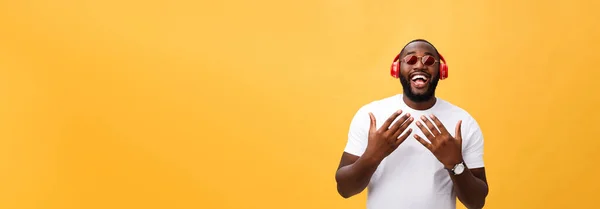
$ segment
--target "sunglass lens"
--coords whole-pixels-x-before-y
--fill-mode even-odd
[[[434,64],[435,63],[435,59],[431,56],[426,56],[422,58],[423,60],[422,59],[423,64],[429,66]]]
[[[405,59],[405,61],[406,63],[411,65],[415,64],[418,60],[419,59],[415,56],[410,55],[412,56],[407,56]]]

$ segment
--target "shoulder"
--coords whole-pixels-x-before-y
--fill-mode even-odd
[[[479,131],[480,129],[479,125],[476,118],[466,110],[463,108],[446,100],[438,98],[439,102],[438,110],[440,111],[440,114],[442,114],[448,119],[454,123],[458,122],[460,120],[462,121],[461,125],[463,130],[470,132],[475,131]]]
[[[401,98],[399,95],[390,96],[383,98],[377,99],[367,103],[361,105],[355,113],[353,120],[356,123],[368,124],[370,121],[369,113],[373,114],[377,121],[382,120],[387,117],[400,108],[400,104]]]
[[[377,99],[362,105],[358,110],[358,112],[364,112],[366,113],[371,112],[375,113],[378,112],[385,112],[389,110],[390,109],[398,108],[401,100],[401,95],[397,94],[398,95],[394,95],[382,98]],[[396,110],[391,110],[394,111]]]
[[[475,120],[475,119],[468,111],[461,107],[455,104],[443,99],[437,98],[439,103],[438,109],[448,114],[458,118],[461,118],[461,120]]]

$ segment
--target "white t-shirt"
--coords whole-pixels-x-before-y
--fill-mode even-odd
[[[430,109],[421,111],[410,108],[402,101],[402,94],[393,96],[372,102],[361,107],[356,113],[351,122],[345,152],[358,156],[362,155],[367,147],[370,122],[369,112],[372,112],[376,119],[377,130],[396,111],[401,109],[403,114],[410,113],[415,120],[409,127],[413,130],[411,134],[396,150],[383,160],[373,175],[367,189],[367,209],[456,209],[456,195],[453,190],[453,183],[448,172],[434,155],[412,136],[417,134],[427,141],[421,130],[416,126],[416,121],[420,120],[420,116],[433,114],[440,120],[451,135],[455,136],[455,129],[458,121],[462,120],[461,130],[463,138],[462,151],[464,161],[469,169],[484,167],[483,154],[483,136],[477,122],[469,113],[457,106],[438,98],[434,106]]]

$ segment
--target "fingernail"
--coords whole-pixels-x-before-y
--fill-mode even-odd
[[[421,125],[421,124],[418,120],[416,123],[417,125]]]
[[[410,113],[406,113],[407,116],[410,116]]]
[[[426,117],[425,116],[421,116],[421,119],[426,120]]]
[[[413,121],[413,117],[411,117],[410,116],[409,121]]]
[[[399,110],[396,112],[400,114],[402,111],[403,110]]]

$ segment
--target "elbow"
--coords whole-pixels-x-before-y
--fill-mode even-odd
[[[341,186],[339,181],[337,184],[337,191],[339,195],[345,199],[347,199],[353,196],[353,194],[350,194],[352,193],[348,192],[348,190],[343,188],[342,185]]]
[[[335,178],[337,187],[336,188],[339,195],[345,199],[350,198],[348,197],[352,197],[351,196],[348,192],[344,190],[341,184],[344,182],[341,182],[341,177],[339,172],[340,171],[336,172]]]
[[[479,195],[475,196],[471,196],[467,197],[463,195],[461,195],[458,197],[465,207],[469,209],[480,209],[484,208],[489,191],[486,186],[485,191],[482,191]],[[478,194],[476,193],[471,193],[474,194]]]
[[[486,196],[476,199],[470,199],[468,200],[463,197],[459,197],[459,199],[463,204],[466,208],[471,209],[482,209],[485,205],[486,199],[485,201]]]
[[[352,192],[347,188],[345,188],[341,185],[342,184],[338,182],[337,185],[337,191],[339,195],[345,199],[347,199],[355,195],[356,194]]]
[[[482,209],[485,205],[487,196],[488,196],[489,191],[486,186],[486,189],[483,195],[483,197],[481,197],[480,201],[476,202],[472,207],[469,208],[472,209],[470,208],[474,209]]]
[[[350,193],[339,188],[339,187],[338,185],[338,190],[337,190],[339,195],[345,199],[347,199],[353,196],[354,195]]]
[[[357,191],[356,190],[355,186],[350,183],[343,175],[342,173],[338,171],[335,176],[335,177],[337,188],[336,188],[339,195],[345,199],[347,199],[361,192]]]
[[[479,202],[475,203],[474,203],[468,206],[467,208],[470,209],[482,209],[485,205],[485,199]]]
[[[472,209],[482,209],[485,205],[485,203],[483,202],[479,204],[478,204],[473,207],[470,208]]]
[[[351,197],[351,195],[346,194],[342,192],[338,192],[342,198],[347,199]]]

